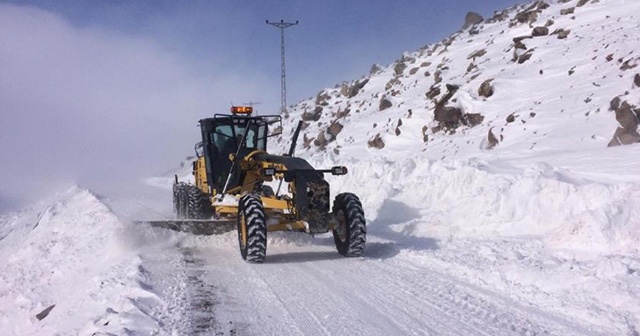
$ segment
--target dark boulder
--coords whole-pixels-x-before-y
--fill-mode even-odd
[[[474,127],[481,124],[484,120],[485,117],[483,116],[479,113],[469,113],[462,116],[462,123],[470,127]]]
[[[376,134],[376,136],[372,139],[368,141],[368,147],[371,148],[381,149],[385,147],[385,143],[384,142],[380,136],[380,134]]]
[[[500,141],[498,139],[492,132],[493,128],[491,128],[488,132],[487,141],[488,139],[488,149],[491,149],[498,145]]]
[[[541,36],[545,36],[549,34],[549,28],[544,26],[538,26],[540,27],[535,27],[532,31],[532,36],[537,37]]]
[[[301,117],[303,121],[318,121],[320,118],[322,114],[323,108],[320,106],[316,106],[313,112],[304,112]]]
[[[335,121],[335,122],[331,124],[327,131],[327,133],[331,135],[332,136],[332,140],[336,138],[339,133],[341,132],[344,127],[342,124],[337,121]]]
[[[494,79],[488,79],[483,82],[480,86],[478,90],[478,94],[483,97],[487,97],[485,98],[491,97],[494,93],[494,89],[492,85],[491,84],[493,80]]]
[[[484,19],[480,14],[473,12],[468,12],[465,17],[465,21],[462,27],[462,31],[474,25],[481,23]]]
[[[386,97],[382,97],[379,104],[379,110],[382,111],[393,106],[393,105]]]
[[[460,108],[456,107],[452,107],[446,106],[447,107],[437,108],[434,113],[434,120],[447,124],[448,126],[452,126],[459,123],[462,117],[463,112]]]

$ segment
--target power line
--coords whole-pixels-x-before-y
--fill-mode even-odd
[[[266,19],[266,23],[275,27],[279,28],[281,32],[281,111],[279,111],[283,114],[287,114],[286,91],[285,51],[285,46],[284,31],[285,29],[298,24],[299,21],[297,20],[293,23],[285,22],[282,20],[279,22],[270,22]]]
[[[248,101],[250,102],[244,103],[242,104],[245,105],[249,106],[253,108],[255,104],[256,105],[260,105],[262,103],[260,102]],[[257,108],[256,110],[253,111],[255,112],[257,116],[258,114]]]

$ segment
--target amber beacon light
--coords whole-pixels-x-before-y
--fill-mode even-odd
[[[236,114],[250,114],[253,112],[253,108],[249,106],[232,106],[231,109],[231,113]]]

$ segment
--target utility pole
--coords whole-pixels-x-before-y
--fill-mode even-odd
[[[287,115],[286,90],[286,82],[285,59],[285,46],[284,31],[285,29],[298,24],[298,20],[293,23],[284,22],[284,19],[279,22],[270,22],[266,19],[266,23],[275,27],[279,28],[281,32],[281,109],[281,113]]]

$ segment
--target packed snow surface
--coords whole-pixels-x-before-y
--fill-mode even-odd
[[[640,107],[640,89],[634,78],[640,78],[640,2],[631,0],[551,1],[547,7],[539,2],[514,7],[436,44],[403,54],[396,63],[375,68],[369,76],[320,92],[318,96],[293,106],[284,122],[283,135],[270,144],[272,153],[288,152],[289,139],[299,118],[307,120],[295,153],[320,169],[342,164],[350,169],[348,176],[328,177],[332,195],[349,191],[360,196],[367,220],[367,242],[364,257],[344,259],[336,252],[331,234],[312,237],[297,233],[269,233],[267,258],[263,264],[248,264],[241,260],[235,233],[206,237],[153,228],[133,220],[173,218],[171,200],[173,176],[148,178],[139,184],[93,192],[75,186],[27,209],[0,217],[0,335],[345,335],[640,335],[640,144],[606,147],[623,141],[615,130],[625,122],[617,110],[621,102]],[[433,111],[444,106],[459,109],[465,121],[436,118]],[[181,181],[191,181],[189,162],[175,171]],[[487,98],[477,89],[489,79],[494,92]],[[521,39],[542,25],[550,33]]]

